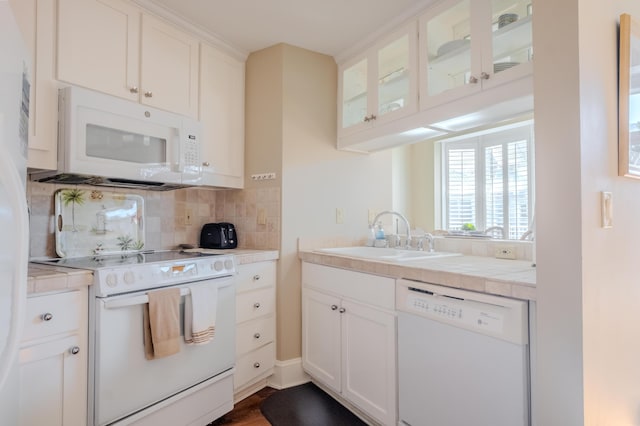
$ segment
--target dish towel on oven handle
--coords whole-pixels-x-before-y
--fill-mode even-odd
[[[184,339],[187,344],[206,344],[212,340],[215,332],[215,327],[218,293],[216,286],[206,285],[193,285],[188,287],[190,291],[190,295],[185,298],[184,319]]]
[[[150,360],[168,356],[178,353],[180,350],[180,288],[170,288],[161,290],[153,291],[147,293],[149,300],[148,304],[144,304],[143,315],[144,346],[146,359]]]

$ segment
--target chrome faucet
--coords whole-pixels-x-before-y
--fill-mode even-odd
[[[504,228],[499,226],[492,226],[494,227],[490,227],[485,230],[485,234],[489,235],[491,233],[495,231],[499,231],[500,232],[500,236],[503,240],[504,238]]]
[[[433,252],[434,250],[434,238],[432,234],[430,233],[426,233],[419,239],[418,243],[418,247],[417,247],[419,251],[423,251],[424,249],[424,241],[426,240],[428,243],[428,252]]]
[[[406,244],[406,248],[411,248],[411,230],[410,225],[408,221],[405,216],[398,212],[394,211],[385,211],[378,213],[375,217],[373,221],[373,227],[377,223],[379,218],[384,215],[389,214],[398,216],[404,223],[406,227],[407,233]]]

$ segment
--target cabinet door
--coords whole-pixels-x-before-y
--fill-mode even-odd
[[[421,64],[420,80],[421,88],[421,95],[420,100],[422,109],[475,93],[480,90],[482,66],[481,58],[482,50],[482,37],[477,33],[478,27],[477,19],[472,19],[472,7],[471,0],[455,0],[446,2],[429,10],[420,20],[419,32],[420,36],[420,47],[419,52]]]
[[[197,118],[198,98],[198,53],[199,45],[197,39],[160,20],[145,14],[142,18],[141,41],[141,57],[140,72],[141,78],[140,101],[145,104],[162,109]]]
[[[54,59],[55,51],[55,0],[11,0],[11,5],[28,47],[32,55],[31,60],[32,67],[29,71],[31,79],[30,98],[29,142],[27,166],[32,168],[53,170],[57,169],[57,127],[58,85],[55,79]]]
[[[341,393],[341,349],[340,324],[341,316],[339,312],[340,304],[340,299],[308,288],[303,288],[302,295],[302,356],[303,368],[312,376],[336,392]]]
[[[483,82],[483,89],[517,79],[532,73],[533,48],[532,43],[532,7],[531,0],[490,0],[490,8],[484,8],[483,12],[492,14],[483,17],[485,21],[490,20],[490,30],[485,44],[489,47],[483,51],[483,72],[491,77]]]
[[[200,61],[200,89],[199,108],[202,133],[203,184],[207,185],[240,188],[244,187],[244,99],[245,63],[229,56],[206,44],[201,44]]]
[[[26,426],[41,425],[58,426],[78,426],[86,424],[86,367],[86,348],[80,347],[80,338],[76,335],[72,335],[65,338],[59,339],[22,348],[19,353],[20,373],[20,424]]]
[[[416,112],[418,92],[417,79],[417,37],[416,24],[413,22],[384,38],[363,55],[355,58],[340,67],[339,74],[339,103],[338,108],[340,128],[338,133],[342,136]]]
[[[343,300],[342,305],[343,310],[342,317],[342,371],[343,378],[342,395],[361,409],[385,425],[395,425],[397,414],[396,396],[397,392],[396,355],[396,318],[394,314],[356,303]]]
[[[121,0],[58,0],[58,79],[67,82],[131,100],[138,101],[139,69],[140,11],[129,3]]]

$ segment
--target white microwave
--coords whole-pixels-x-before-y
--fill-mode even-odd
[[[144,105],[78,87],[65,87],[59,93],[58,174],[100,177],[97,181],[112,186],[162,186],[173,187],[199,185],[202,179],[202,169],[200,135],[200,123],[192,118],[148,107]],[[97,184],[95,179],[84,182],[66,181],[70,183],[82,183]]]

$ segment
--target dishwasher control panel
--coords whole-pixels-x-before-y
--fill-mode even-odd
[[[483,293],[469,291],[432,284],[402,279],[397,279],[396,284],[396,311],[433,320],[475,332],[493,336],[505,340],[520,344],[528,342],[528,305],[526,301],[519,300]]]
[[[494,333],[502,333],[504,324],[504,315],[494,310],[484,309],[465,303],[456,303],[456,299],[448,296],[435,294],[433,293],[429,294],[410,287],[406,302],[407,311],[425,315],[434,318],[444,319],[448,322],[460,323],[464,325],[468,328],[489,330]]]

